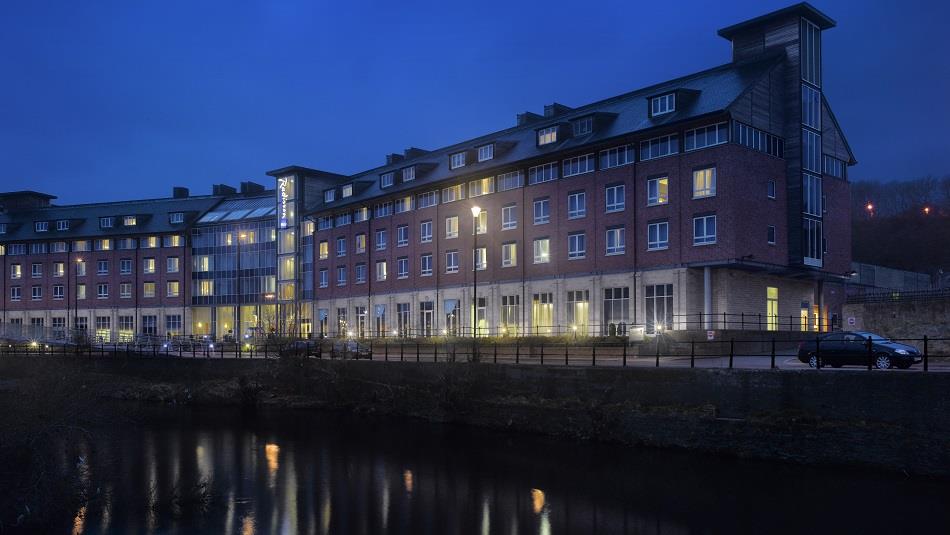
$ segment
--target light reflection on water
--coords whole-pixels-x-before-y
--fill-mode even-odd
[[[76,445],[88,465],[87,482],[101,490],[77,511],[71,525],[74,535],[113,533],[335,534],[340,533],[524,534],[623,533],[635,534],[755,533],[768,524],[770,532],[808,532],[819,526],[834,530],[875,532],[892,526],[906,530],[916,520],[929,527],[948,521],[945,486],[881,475],[724,460],[690,454],[565,442],[456,427],[364,419],[339,415],[263,414],[251,417],[235,411],[195,411],[165,409],[150,411],[143,424],[123,429],[121,434],[95,433],[91,443]],[[859,509],[883,493],[901,502],[872,515],[837,515],[852,502]],[[833,509],[795,506],[815,490],[845,498]],[[212,501],[207,512],[194,507],[186,490],[208,481]]]

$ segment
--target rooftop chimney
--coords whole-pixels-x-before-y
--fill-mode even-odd
[[[525,112],[523,113],[517,114],[517,126],[523,126],[535,122],[542,120],[544,117],[541,116],[532,112]]]
[[[240,192],[243,194],[250,194],[263,192],[265,190],[264,186],[254,182],[248,181],[242,181],[240,185]]]
[[[226,196],[236,194],[237,190],[233,187],[229,186],[225,184],[213,184],[212,194],[216,196]]]
[[[555,102],[544,107],[544,117],[549,118],[566,113],[572,110],[572,108]]]
[[[405,159],[411,159],[415,158],[420,157],[430,152],[430,151],[413,147],[405,149],[404,154]]]
[[[188,198],[190,194],[190,190],[185,187],[179,187],[175,186],[177,187],[173,187],[173,192],[172,197],[176,199]]]
[[[386,156],[386,165],[391,165],[402,161],[406,158],[401,154],[396,153],[392,153]]]

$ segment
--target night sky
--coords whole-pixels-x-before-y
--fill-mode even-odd
[[[514,125],[515,114],[556,101],[574,107],[728,62],[730,45],[715,30],[790,4],[787,0],[640,2],[466,2],[462,3],[269,1],[60,1],[4,1],[0,19],[0,190],[36,189],[59,196],[59,204],[169,196],[173,185],[189,186],[193,193],[210,193],[211,183],[255,180],[271,185],[265,171],[293,164],[348,174],[382,165],[385,154],[411,147],[436,148]],[[812,2],[840,25],[824,34],[824,89],[859,161],[850,178],[891,180],[950,173],[950,65],[946,26],[950,13],[947,1],[847,1]]]

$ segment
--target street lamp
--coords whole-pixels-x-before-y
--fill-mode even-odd
[[[473,360],[478,361],[477,344],[477,331],[478,327],[477,312],[478,307],[477,294],[477,282],[478,260],[477,255],[478,251],[477,242],[477,238],[479,227],[479,218],[481,211],[480,206],[472,206],[471,210],[473,217],[473,306],[472,310],[473,316]]]
[[[74,322],[73,330],[75,331],[77,327],[78,321],[78,285],[79,267],[82,263],[82,258],[76,258],[76,264],[74,268],[73,295],[74,308],[73,315],[73,324]],[[74,334],[74,340],[75,338],[75,332]]]

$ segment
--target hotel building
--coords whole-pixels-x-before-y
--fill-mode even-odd
[[[33,262],[69,265],[81,254],[87,262],[131,260],[136,267],[148,257],[161,264],[178,255],[182,272],[112,274],[108,285],[134,284],[133,298],[88,293],[78,302],[112,307],[110,325],[144,326],[143,314],[157,319],[160,333],[223,335],[264,330],[304,336],[462,335],[579,334],[651,334],[663,329],[749,329],[811,330],[828,328],[845,296],[840,284],[851,269],[848,167],[856,162],[822,89],[821,34],[836,22],[804,2],[718,31],[731,45],[731,62],[584,106],[546,105],[542,113],[521,112],[512,127],[432,151],[413,148],[385,157],[385,165],[349,176],[292,165],[269,172],[275,188],[268,192],[256,185],[200,197],[90,207],[53,207],[42,193],[0,195],[0,247],[4,247],[4,321],[32,322],[42,314],[46,325],[63,325],[59,310],[71,297],[49,300],[56,278],[27,283]],[[144,282],[165,285],[160,297],[145,297]],[[84,222],[58,238],[60,219]],[[151,255],[140,243],[155,236],[162,254]],[[86,292],[95,292],[98,274],[86,271]],[[79,317],[102,327],[94,306]],[[114,250],[97,250],[96,240],[114,240]],[[118,241],[136,238],[139,248],[118,248]],[[42,287],[39,303],[28,298],[36,285]],[[122,218],[139,215],[131,226]],[[167,284],[180,283],[177,295]],[[111,228],[100,224],[112,216]]]

